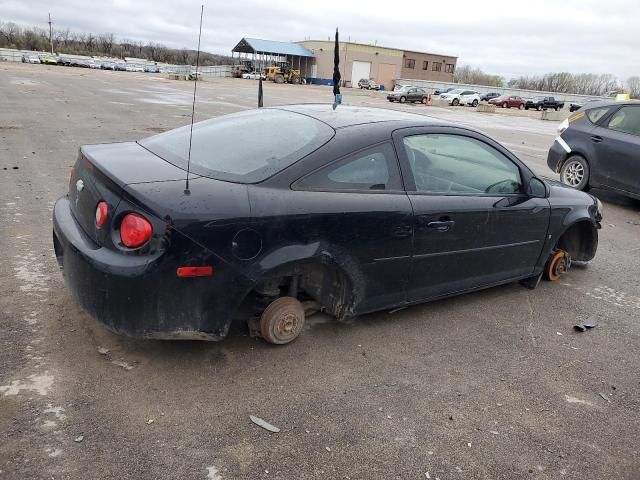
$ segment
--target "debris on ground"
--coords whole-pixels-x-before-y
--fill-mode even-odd
[[[331,452],[331,448],[327,446],[324,448],[329,452]]]
[[[74,442],[79,443],[83,441],[84,437],[83,435],[80,435],[74,438]]]
[[[110,351],[110,350],[104,347],[98,347],[98,353],[102,355],[107,355]]]
[[[557,332],[555,333],[559,336],[560,336],[564,335],[560,332]]]
[[[260,418],[252,415],[250,415],[250,420],[255,424],[273,433],[276,433],[280,432],[280,429]]]
[[[600,392],[599,394],[601,398],[603,398],[605,401],[610,402],[610,400],[604,393]]]
[[[578,324],[574,325],[574,329],[578,331],[583,332],[587,330],[588,329],[596,327],[598,324],[595,318],[591,317],[590,318]]]
[[[120,367],[126,370],[131,370],[136,367],[133,365],[121,360],[113,360],[111,363]]]
[[[149,425],[152,425],[150,424],[154,423],[155,420],[154,419],[150,419],[145,422]]]

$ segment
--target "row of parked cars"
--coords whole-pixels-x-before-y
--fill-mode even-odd
[[[22,63],[56,65],[117,71],[141,72],[160,73],[159,66],[148,64],[144,65],[127,62],[122,61],[118,62],[106,60],[59,56],[55,56],[48,54],[43,54],[39,55],[33,54],[23,54],[22,59]]]
[[[445,100],[452,106],[465,105],[477,106],[480,102],[484,101],[502,108],[517,108],[521,110],[526,110],[533,109],[538,111],[552,109],[558,111],[564,107],[564,102],[556,100],[554,97],[546,96],[540,96],[529,99],[523,98],[517,95],[509,95],[493,92],[482,94],[472,90],[451,87],[444,89],[436,89],[434,95],[439,96],[440,99]]]

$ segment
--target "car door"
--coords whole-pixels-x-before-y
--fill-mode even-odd
[[[409,302],[416,302],[531,275],[544,243],[549,221],[549,201],[545,198],[534,198],[522,192],[532,174],[499,145],[482,135],[460,128],[429,128],[405,129],[394,131],[394,140],[401,164],[403,176],[414,211],[414,246],[407,295]]]
[[[391,140],[353,153],[305,176],[294,183],[288,203],[302,213],[295,216],[295,222],[288,227],[287,231],[300,232],[306,242],[323,241],[333,255],[342,257],[353,264],[353,271],[358,272],[357,285],[353,286],[354,290],[362,288],[362,298],[356,310],[360,313],[398,305],[405,302],[405,291],[412,247],[412,235],[413,209],[402,184],[397,158]]]
[[[591,132],[590,139],[597,157],[597,172],[591,172],[600,182],[611,187],[640,195],[640,105],[627,105],[620,108],[606,120],[603,125],[597,125]]]

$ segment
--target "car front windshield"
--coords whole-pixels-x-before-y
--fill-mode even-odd
[[[330,140],[334,134],[334,130],[326,124],[305,115],[277,109],[258,109],[232,114],[208,120],[194,124],[191,145],[190,171],[196,174],[216,179],[240,183],[254,183],[262,181],[306,156]],[[138,141],[140,145],[173,165],[186,170],[189,153],[190,125]]]
[[[448,94],[454,94],[452,95],[460,94],[464,91],[461,89],[455,89],[450,91],[449,90]]]

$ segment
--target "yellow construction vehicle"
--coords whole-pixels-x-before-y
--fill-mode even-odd
[[[279,84],[285,83],[300,84],[301,82],[300,69],[292,69],[288,62],[279,62],[274,65],[266,68],[265,73],[268,80]]]

